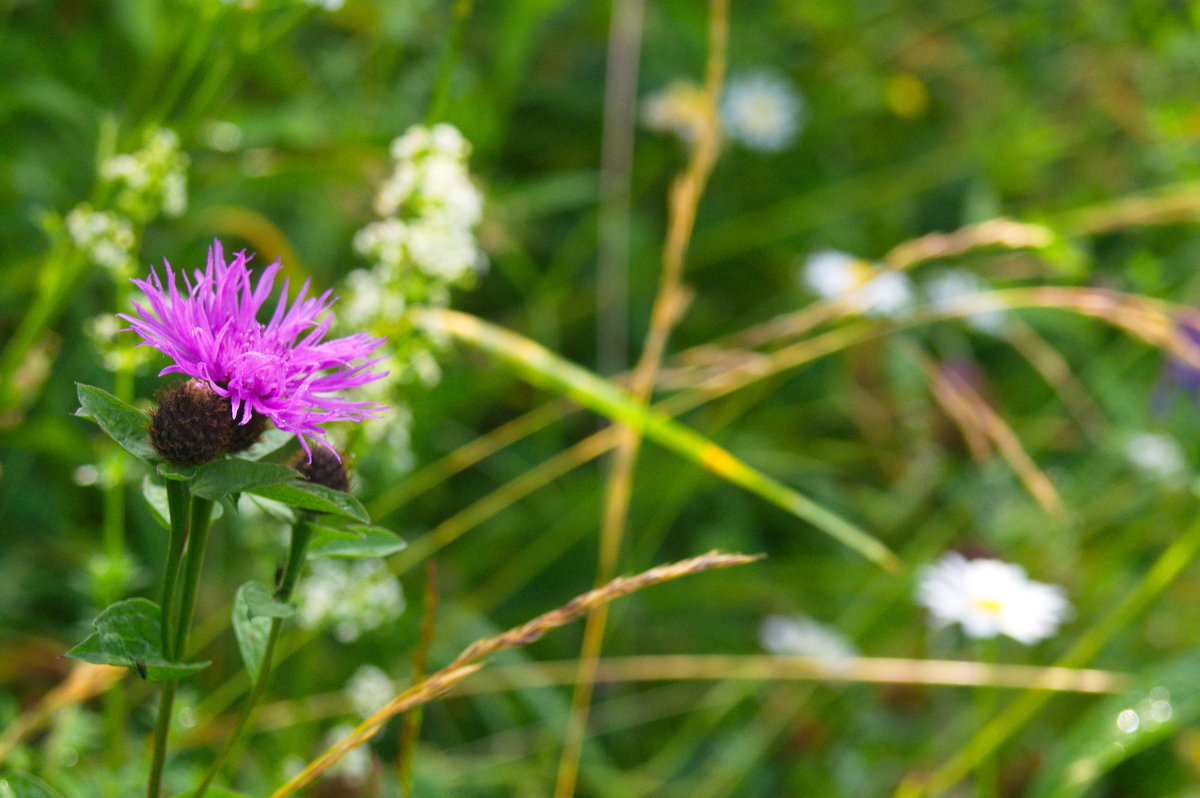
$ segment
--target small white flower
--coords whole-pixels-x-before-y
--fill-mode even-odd
[[[919,575],[917,595],[918,603],[927,608],[938,627],[956,623],[972,638],[990,638],[1002,634],[1028,645],[1053,635],[1072,610],[1061,588],[1030,580],[1020,566],[993,559],[967,559],[954,552],[945,555],[937,563],[922,568]]]
[[[133,260],[133,250],[136,240],[130,221],[121,215],[106,211],[95,211],[85,202],[70,210],[65,219],[66,230],[75,245],[86,252],[91,261],[108,270],[116,277],[124,277]]]
[[[344,643],[355,641],[362,633],[377,628],[398,618],[404,611],[405,601],[399,580],[387,570],[382,560],[372,559],[350,561],[326,559],[314,562],[299,591],[298,623],[305,628],[332,627],[335,638]]]
[[[732,78],[728,83],[720,104],[720,118],[728,136],[751,149],[762,151],[779,151],[787,146],[799,130],[803,120],[804,104],[803,99],[789,82],[780,76],[767,73],[756,73]]]
[[[1176,440],[1168,435],[1144,432],[1130,436],[1126,444],[1125,451],[1127,459],[1148,476],[1158,479],[1172,479],[1182,474],[1187,469],[1187,461],[1182,448]]]
[[[893,318],[901,315],[912,306],[913,293],[910,279],[903,273],[886,269],[859,258],[834,250],[823,250],[809,255],[803,268],[803,279],[812,291],[825,300],[843,302],[853,312]]]
[[[392,681],[383,670],[373,665],[363,665],[358,668],[347,683],[345,690],[355,711],[365,719],[383,707],[394,698],[397,692]]]
[[[956,313],[968,309],[979,308],[965,317],[966,322],[982,332],[993,334],[1003,333],[1005,326],[1005,317],[999,304],[977,296],[986,292],[989,286],[970,272],[962,270],[949,270],[937,274],[925,284],[925,290],[935,310],[943,312]]]
[[[763,648],[773,654],[783,656],[808,656],[823,660],[832,665],[855,657],[859,654],[854,647],[840,632],[809,617],[802,615],[794,617],[771,615],[764,619],[760,627],[759,636]]]

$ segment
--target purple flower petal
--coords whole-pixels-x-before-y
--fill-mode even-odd
[[[259,322],[258,315],[272,291],[275,277],[282,267],[278,261],[264,269],[255,284],[244,250],[227,265],[220,242],[213,240],[205,270],[182,275],[186,293],[180,294],[172,267],[164,260],[165,282],[153,270],[146,280],[132,280],[146,295],[148,308],[134,302],[135,314],[119,314],[143,340],[175,361],[159,373],[181,373],[207,381],[214,391],[229,398],[234,416],[243,425],[256,413],[266,416],[280,429],[297,434],[305,451],[311,452],[306,435],[330,447],[321,423],[336,421],[362,421],[376,416],[387,408],[370,402],[349,401],[335,394],[387,376],[372,368],[380,361],[369,357],[385,340],[362,333],[324,341],[332,323],[330,291],[309,298],[310,282],[304,282],[296,299],[289,304],[287,279],[268,323]]]

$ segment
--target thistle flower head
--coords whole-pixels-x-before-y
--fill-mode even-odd
[[[212,390],[229,401],[233,417],[240,426],[250,423],[256,414],[270,419],[279,429],[297,434],[305,450],[311,452],[306,435],[330,447],[320,424],[333,421],[362,421],[383,411],[384,407],[370,402],[356,402],[337,396],[338,392],[363,385],[385,375],[371,368],[379,361],[368,358],[384,340],[361,333],[330,340],[324,340],[333,320],[331,292],[310,298],[308,280],[290,305],[286,279],[270,320],[263,324],[257,316],[273,290],[274,278],[283,266],[277,261],[262,272],[255,283],[244,250],[227,264],[219,241],[213,241],[205,270],[181,275],[185,290],[181,293],[171,266],[165,262],[165,281],[153,270],[146,280],[132,280],[147,296],[147,308],[135,303],[135,315],[120,314],[143,339],[141,345],[150,345],[175,361],[159,374],[182,373],[208,383]]]

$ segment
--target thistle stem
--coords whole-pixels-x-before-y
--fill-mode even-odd
[[[191,501],[188,536],[184,564],[184,576],[177,624],[174,630],[173,659],[180,662],[184,659],[193,616],[200,572],[202,566],[213,502],[193,495]]]
[[[170,530],[162,593],[160,619],[162,656],[167,661],[178,660],[173,632],[183,630],[187,624],[172,625],[174,597],[182,560],[193,528],[197,528],[196,545],[187,548],[188,573],[191,580],[193,552],[199,548],[201,560],[212,503],[191,496],[186,482],[168,480],[166,485],[170,519]],[[164,684],[155,726],[150,774],[147,789],[147,798],[159,798],[177,680],[172,680]],[[205,504],[202,521],[198,507],[200,503]],[[191,584],[190,594],[194,603],[195,584]],[[195,569],[197,580],[199,569],[198,564]],[[190,608],[186,622],[190,623]]]
[[[246,699],[233,730],[227,738],[191,798],[202,798],[248,726],[253,714],[269,683],[275,649],[281,634],[284,618],[272,618],[264,654],[250,694]],[[285,603],[290,601],[304,563],[313,531],[310,514],[302,513],[293,527],[287,559],[279,587],[275,595],[276,599]]]

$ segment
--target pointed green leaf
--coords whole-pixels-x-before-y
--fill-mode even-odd
[[[342,527],[320,524],[313,524],[314,535],[307,552],[308,559],[329,558],[383,558],[404,549],[408,544],[392,531],[376,526],[353,525]]]
[[[0,778],[0,798],[62,798],[60,793],[55,791],[43,781],[27,773],[21,772],[10,772]]]
[[[143,495],[154,519],[166,529],[170,529],[169,517],[170,513],[166,487],[154,481],[152,477],[148,475],[143,480],[142,489]],[[222,516],[223,509],[220,503],[213,505],[211,520],[214,521]]]
[[[1200,670],[1200,652],[1193,652],[1161,665],[1141,671],[1128,689],[1107,698],[1080,717],[1066,735],[1060,735],[1047,763],[1027,793],[1030,798],[1073,798],[1085,795],[1101,777],[1122,762],[1143,750],[1172,736],[1181,729],[1194,723],[1200,718],[1200,686],[1195,677]]]
[[[117,443],[137,458],[148,462],[160,460],[150,442],[147,430],[150,420],[146,414],[105,391],[96,387],[77,383],[77,394],[81,406],[74,415],[92,420]]]
[[[286,466],[278,464],[249,461],[234,457],[212,461],[198,468],[191,486],[192,493],[203,498],[216,501],[230,494],[248,491],[270,485],[286,482],[296,477],[296,471]]]
[[[110,605],[93,622],[94,632],[80,644],[66,653],[67,656],[92,663],[137,668],[144,666],[147,678],[152,681],[176,679],[195,673],[207,666],[208,662],[186,663],[170,662],[161,653],[160,607],[145,598],[132,598]]]
[[[232,621],[242,660],[252,680],[257,677],[262,664],[273,619],[290,617],[295,611],[294,607],[276,600],[266,586],[258,582],[251,581],[242,585],[236,593],[232,615]]]
[[[256,461],[280,449],[296,438],[295,434],[277,429],[271,429],[264,432],[259,441],[245,451],[238,453],[236,457],[247,460]]]
[[[368,523],[370,519],[363,505],[353,495],[302,480],[295,480],[284,484],[276,484],[259,488],[248,489],[248,492],[298,508],[318,512],[335,514],[343,517]]]

